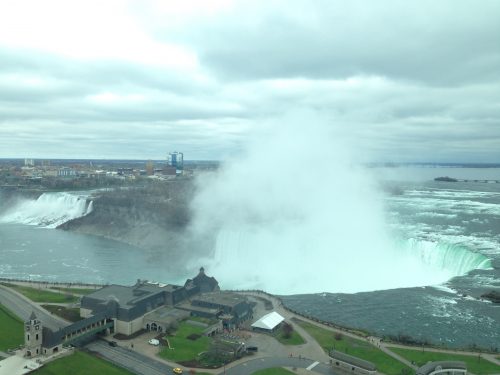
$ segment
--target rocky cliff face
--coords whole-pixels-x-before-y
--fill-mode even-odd
[[[91,213],[83,217],[66,222],[57,228],[88,234],[101,236],[133,245],[145,249],[164,249],[177,256],[182,250],[184,241],[183,236],[190,219],[189,202],[192,197],[194,190],[191,180],[176,180],[168,182],[151,183],[146,186],[100,192],[92,199],[93,209]]]

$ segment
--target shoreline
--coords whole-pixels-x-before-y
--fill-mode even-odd
[[[280,296],[274,295],[262,290],[227,290],[235,293],[246,294],[257,296],[271,300],[277,301],[278,306],[273,306],[273,308],[280,307],[292,314],[311,322],[328,328],[340,332],[352,335],[359,339],[368,340],[375,337],[389,345],[402,346],[411,349],[421,349],[424,347],[428,349],[443,350],[459,354],[472,351],[468,347],[457,348],[446,347],[429,344],[421,345],[412,345],[391,340],[385,340],[368,331],[340,325],[330,321],[326,321],[318,318],[290,308],[284,304]],[[81,288],[89,288],[100,289],[110,283],[102,284],[94,283],[72,282],[42,281],[12,278],[0,277],[0,283],[8,283],[33,287],[36,289],[51,289],[52,287]],[[482,353],[499,354],[486,348],[475,348],[478,353]]]

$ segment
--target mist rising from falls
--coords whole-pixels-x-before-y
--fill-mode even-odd
[[[351,243],[346,250],[340,249],[329,251],[326,246],[336,242],[335,238],[309,238],[307,243],[296,242],[298,237],[281,238],[272,234],[259,231],[237,231],[224,229],[218,233],[214,258],[210,263],[214,273],[232,287],[246,289],[258,288],[282,294],[321,292],[355,292],[441,284],[456,276],[461,276],[475,269],[491,269],[491,261],[483,255],[472,251],[462,246],[410,239],[405,241],[394,240],[383,253],[375,254],[357,246],[366,246],[360,236],[351,239]],[[276,259],[273,249],[288,249]]]
[[[63,192],[57,192],[55,193],[44,193],[35,200],[30,200],[24,199],[20,200],[13,206],[9,208],[3,213],[0,214],[0,222],[42,226],[48,228],[54,228],[70,220],[87,215],[92,211],[92,201],[88,201],[86,196]]]
[[[439,246],[407,244],[403,246],[391,238],[385,225],[383,201],[374,183],[363,169],[357,166],[349,150],[356,150],[338,139],[328,124],[309,115],[286,118],[257,132],[248,143],[244,154],[227,163],[217,174],[200,179],[198,193],[192,205],[194,217],[191,229],[193,237],[216,236],[215,246],[209,258],[200,260],[225,288],[259,288],[281,294],[324,292],[354,292],[439,284],[452,277],[475,268],[481,268],[485,264],[466,261],[454,269],[452,249],[445,251]]]

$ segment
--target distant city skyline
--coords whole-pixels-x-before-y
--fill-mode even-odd
[[[331,134],[349,149],[358,162],[379,162],[496,163],[500,161],[500,25],[500,2],[491,0],[477,1],[342,1],[338,0],[253,2],[226,0],[75,1],[49,0],[43,2],[20,0],[0,3],[0,158],[164,160],[170,151],[183,151],[186,160],[224,160],[243,153],[250,138],[266,133],[266,127],[287,129],[286,116],[301,110],[304,125],[319,118],[331,129]]]

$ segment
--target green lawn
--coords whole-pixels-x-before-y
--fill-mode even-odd
[[[396,348],[391,348],[392,351],[411,361],[415,361],[420,367],[430,361],[437,361],[448,360],[461,361],[465,362],[469,371],[477,375],[486,374],[500,374],[500,367],[482,358],[480,359],[476,356],[471,356],[456,354],[441,353],[417,350]]]
[[[305,341],[295,330],[291,332],[291,336],[288,338],[284,338],[284,333],[282,327],[274,334],[275,338],[281,343],[285,345],[300,345],[305,343]]]
[[[4,306],[0,304],[0,350],[3,351],[17,347],[24,343],[24,325],[22,321]]]
[[[24,295],[26,297],[30,299],[35,302],[58,303],[70,303],[78,301],[78,297],[67,294],[63,294],[50,291],[46,289],[39,289],[23,286],[12,284],[3,284]]]
[[[408,373],[414,373],[412,369],[391,357],[367,342],[342,335],[342,339],[336,340],[333,332],[309,323],[297,319],[297,323],[316,339],[317,342],[327,351],[334,349],[350,355],[355,356],[374,363],[379,371],[389,375],[400,374],[404,371]]]
[[[132,375],[132,373],[124,369],[118,367],[108,362],[86,353],[78,351],[75,351],[75,353],[69,356],[61,358],[49,363],[33,373],[39,375],[64,375],[68,374],[75,375],[97,374],[102,375]]]
[[[275,367],[277,368],[270,368],[258,371],[253,373],[255,375],[285,375],[294,374],[294,372],[292,372],[283,368],[279,367]]]
[[[205,336],[202,336],[195,340],[191,340],[186,337],[192,334],[197,334],[201,335],[204,329],[203,327],[195,326],[185,322],[181,322],[175,334],[176,335],[164,337],[170,342],[172,349],[166,347],[158,354],[163,358],[176,362],[182,362],[196,359],[199,353],[209,350],[211,339]]]
[[[68,293],[69,294],[86,295],[94,292],[97,290],[101,289],[99,288],[95,289],[87,288],[71,288],[55,287],[51,287],[51,289],[57,290]]]

